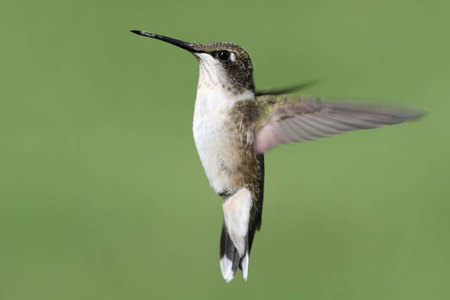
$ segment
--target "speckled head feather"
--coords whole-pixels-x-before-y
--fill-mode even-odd
[[[194,55],[199,58],[200,62],[205,54],[210,56],[216,60],[214,61],[220,64],[226,75],[226,79],[220,84],[224,85],[228,84],[233,93],[239,94],[249,90],[253,92],[254,91],[253,72],[253,66],[249,54],[241,47],[233,43],[225,42],[213,42],[215,43],[202,44],[196,43],[192,44],[193,48],[200,50],[202,52],[193,52]]]

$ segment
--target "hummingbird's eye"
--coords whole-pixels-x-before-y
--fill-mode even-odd
[[[220,60],[224,61],[228,61],[230,59],[231,53],[228,51],[221,51],[217,53],[217,56]]]

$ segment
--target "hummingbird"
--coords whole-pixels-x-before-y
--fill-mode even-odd
[[[264,153],[276,146],[282,144],[311,141],[323,137],[354,130],[377,128],[420,118],[424,113],[418,110],[353,101],[332,101],[306,95],[288,95],[295,87],[273,91],[255,92],[252,61],[248,53],[240,46],[230,42],[198,43],[190,43],[158,34],[137,30],[130,30],[135,34],[163,41],[188,51],[196,57],[199,63],[199,77],[193,119],[193,135],[199,156],[210,185],[215,193],[221,197],[224,216],[220,241],[220,266],[224,279],[229,283],[234,277],[238,268],[242,271],[243,278],[247,281],[250,255],[256,231],[260,230],[262,218],[264,186]]]

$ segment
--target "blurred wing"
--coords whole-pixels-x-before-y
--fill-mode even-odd
[[[317,80],[313,81],[310,81],[280,89],[269,89],[257,91],[255,93],[256,96],[271,95],[275,95],[288,94],[293,92],[296,91],[302,90],[314,85],[317,83]]]
[[[257,103],[260,111],[255,129],[255,152],[264,153],[279,144],[308,141],[348,131],[354,130],[375,128],[404,122],[408,120],[419,118],[424,113],[416,110],[357,102],[344,101],[340,102],[324,101],[308,96],[287,96],[265,96],[257,98]]]

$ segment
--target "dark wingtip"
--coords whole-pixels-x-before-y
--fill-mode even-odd
[[[415,108],[412,112],[409,119],[411,121],[417,121],[424,117],[428,114],[428,111],[424,109],[419,108]]]
[[[302,83],[288,87],[280,89],[271,90],[271,89],[266,90],[256,91],[255,95],[258,96],[271,95],[275,95],[288,94],[293,92],[296,91],[305,89],[318,83],[320,81],[318,80],[313,80],[306,82]]]

